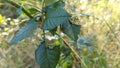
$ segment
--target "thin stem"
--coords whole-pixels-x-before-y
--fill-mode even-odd
[[[42,9],[45,5],[45,0],[42,2]]]
[[[58,33],[56,33],[63,41],[71,50],[74,54],[77,59],[78,57],[79,61],[81,58],[77,52],[76,52],[74,47],[69,44],[66,40],[61,37],[60,36]]]
[[[12,1],[8,0],[7,2],[16,7],[16,8],[20,8],[21,6]],[[22,6],[22,10],[28,17],[33,18],[30,13],[28,13]]]
[[[77,53],[75,48],[64,39],[61,37],[60,36],[58,33],[56,33],[63,41],[71,50],[73,53],[75,58],[81,61],[78,62],[83,63],[83,66],[84,64],[86,68],[89,68],[87,66],[82,59],[78,53]]]
[[[75,56],[79,59],[81,59],[81,58],[77,52],[76,52],[74,47],[70,45],[67,41],[62,38],[62,39],[67,46],[71,49]]]

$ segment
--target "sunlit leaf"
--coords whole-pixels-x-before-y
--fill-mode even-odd
[[[38,10],[34,8],[29,8],[31,9],[28,9],[31,14],[36,14],[34,13],[38,12]]]
[[[35,53],[36,61],[40,66],[40,68],[55,68],[59,60],[60,54],[60,47],[58,46],[56,46],[52,49],[47,48],[45,43],[43,41],[36,50]]]
[[[2,19],[3,21],[3,17],[0,13],[0,25],[3,24]]]
[[[36,22],[35,18],[31,19],[30,19],[27,24],[18,31],[13,38],[10,43],[11,44],[15,44],[22,40],[32,33],[33,33],[33,30],[37,29],[39,23],[37,22]]]

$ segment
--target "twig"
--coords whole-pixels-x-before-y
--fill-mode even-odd
[[[62,39],[66,45],[70,48],[76,57],[77,58],[80,60],[81,60],[81,58],[77,52],[76,52],[74,47],[72,47],[67,41],[66,43],[66,39],[65,41],[62,37]]]
[[[20,8],[21,6],[12,1],[8,0],[7,2],[16,7],[16,8]],[[22,6],[22,10],[28,17],[33,18],[30,13],[28,13]]]
[[[79,60],[80,63],[84,63],[82,64],[85,65],[86,68],[88,68],[86,64],[84,62],[80,56],[76,51],[75,48],[64,39],[61,37],[60,37],[63,41],[71,50],[75,56],[74,57]],[[59,35],[58,32],[57,35]]]
[[[64,39],[57,33],[56,33],[63,41],[66,45],[67,46],[68,46],[76,57],[77,59],[81,60],[81,58],[77,52],[76,52],[74,47],[73,47]]]

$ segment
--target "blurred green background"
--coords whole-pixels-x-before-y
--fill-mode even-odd
[[[86,36],[90,38],[94,43],[94,47],[95,53],[90,57],[92,58],[86,58],[90,55],[86,55],[86,51],[83,51],[85,52],[80,55],[85,57],[82,59],[88,67],[89,68],[106,68],[101,66],[105,64],[107,68],[120,68],[120,0],[64,0],[66,1],[66,5],[65,8],[69,13],[74,15],[79,14],[77,18],[76,16],[73,20],[77,24],[78,24],[82,25],[81,32],[81,36]],[[6,0],[0,0],[0,68],[38,68],[38,66],[35,61],[34,54],[34,52],[37,47],[36,45],[39,44],[39,29],[37,33],[31,37],[27,38],[15,46],[11,46],[8,44],[13,36],[14,36],[15,31],[16,31],[19,29],[22,22],[26,22],[23,20],[26,19],[26,16],[19,16],[16,12],[17,9],[8,3],[4,2]],[[23,6],[27,5],[28,6],[27,9],[29,6],[33,6],[37,8],[41,6],[38,0],[12,0],[15,2],[19,3]],[[92,65],[90,67],[89,64],[89,60],[92,60],[90,59],[94,60]],[[82,17],[80,14],[83,14]],[[87,67],[82,67],[85,68]]]

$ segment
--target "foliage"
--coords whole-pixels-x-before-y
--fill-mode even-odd
[[[31,18],[30,19],[26,25],[20,29],[19,30],[15,35],[11,41],[10,44],[15,44],[22,40],[26,37],[31,33],[33,33],[33,29],[34,31],[38,26],[39,24],[43,27],[40,28],[43,30],[43,41],[37,49],[35,53],[36,58],[36,62],[40,65],[40,68],[55,68],[58,63],[61,52],[60,47],[63,46],[61,42],[58,40],[55,42],[50,43],[53,44],[55,45],[47,45],[47,42],[45,38],[46,36],[45,30],[49,30],[53,32],[56,27],[56,29],[60,26],[61,26],[60,28],[63,32],[64,33],[70,37],[72,41],[73,40],[76,44],[78,37],[78,36],[80,32],[80,26],[72,23],[70,20],[70,16],[71,17],[69,13],[63,8],[65,5],[66,4],[62,1],[57,1],[53,3],[48,5],[42,6],[42,10],[44,11],[41,12],[41,16],[37,16],[33,17],[29,14],[28,13],[25,9],[15,3],[11,1],[7,1],[10,3],[18,8],[18,7],[20,8],[17,11],[17,12],[20,16],[22,10],[27,15]],[[69,47],[75,56],[74,57],[79,60],[80,63],[80,57],[76,50],[75,52],[75,47],[73,47],[65,42],[65,40],[57,33],[57,29],[54,33],[54,35],[58,35],[58,39],[61,39],[62,43],[63,41],[65,45]],[[51,48],[50,50],[49,47],[52,48],[49,46],[53,46],[52,50]],[[45,4],[46,0],[45,2],[44,0],[42,4]],[[40,23],[38,23],[39,21]],[[40,20],[37,20],[38,19]]]
[[[68,35],[72,40],[76,41],[78,39],[78,35],[80,32],[80,26],[72,23],[69,21],[65,22],[65,23],[61,25],[61,29],[63,32],[64,33]]]
[[[36,55],[35,53],[36,57],[36,61],[40,66],[42,68],[55,68],[59,60],[60,54],[60,46],[57,46],[52,49],[48,48],[46,48],[46,46],[45,42],[42,42],[39,46],[36,51]]]
[[[44,24],[41,22],[40,22],[38,27],[37,30],[39,32],[34,32],[34,34],[30,36],[32,37],[28,37],[17,44],[15,45],[17,46],[7,46],[6,41],[10,41],[7,39],[18,29],[18,25],[16,26],[14,22],[15,21],[10,20],[13,25],[11,26],[8,22],[10,21],[3,22],[5,23],[2,22],[2,31],[0,34],[1,39],[2,37],[2,42],[0,38],[0,44],[3,49],[1,50],[0,51],[1,52],[0,57],[2,57],[0,65],[2,68],[1,63],[3,66],[5,62],[6,66],[4,67],[17,68],[30,67],[35,68],[34,57],[32,57],[34,53],[36,46],[34,45],[42,45],[39,42],[42,42],[44,38],[44,31],[45,31],[45,38],[46,49],[55,50],[53,49],[59,46],[60,46],[61,51],[59,61],[56,68],[67,68],[74,67],[78,65],[79,66],[79,62],[80,61],[81,62],[81,66],[83,68],[108,68],[106,67],[113,68],[119,68],[119,49],[116,45],[120,44],[119,43],[117,39],[118,38],[119,38],[119,9],[116,8],[118,8],[119,0],[114,1],[108,0],[109,1],[104,0],[98,1],[85,1],[81,0],[80,2],[78,1],[73,2],[72,0],[66,0],[65,3],[66,3],[65,7],[73,18],[72,19],[72,24],[81,24],[82,26],[80,27],[81,31],[80,30],[81,35],[80,38],[77,40],[77,48],[75,47],[76,49],[72,48],[79,54],[81,58],[80,60],[78,61],[75,59],[76,57],[71,49],[66,45],[65,41],[69,42],[67,44],[71,44],[71,46],[75,45],[76,45],[73,40],[72,37],[63,31],[65,34],[64,38],[61,32],[62,28],[61,30],[61,25],[51,30],[49,30],[50,32],[47,32],[48,30],[44,30],[38,29]],[[14,2],[21,5],[26,11],[30,13],[33,18],[30,18],[29,21],[30,20],[37,17],[37,22],[39,18],[41,16],[44,23],[45,18],[46,20],[44,13],[42,15],[41,11],[42,7],[41,0],[31,1],[33,0],[23,0],[17,1],[19,0],[14,0]],[[21,14],[21,9],[20,11],[20,15],[19,19],[21,20],[21,18],[26,20],[27,19],[29,19],[27,18],[23,11]],[[18,23],[16,24],[20,24],[20,28],[22,26],[23,28],[28,24],[28,20],[27,20],[27,21]],[[86,46],[86,44],[88,44],[92,45],[90,39],[95,40],[93,41],[96,46]],[[76,14],[74,13],[83,13],[81,14],[77,14],[72,16],[72,14]],[[3,16],[1,15],[3,20],[5,21],[5,17]],[[6,26],[5,24],[6,22],[10,26]],[[85,13],[91,13],[90,15],[88,14],[82,14]],[[16,32],[15,34],[17,34],[21,29]],[[112,33],[108,26],[112,29]],[[48,33],[52,33],[52,35],[48,35]],[[114,32],[116,37],[117,35],[117,38],[114,37]],[[80,17],[76,17],[75,19],[75,16],[82,16]],[[107,26],[105,22],[105,20],[108,24]],[[53,45],[55,44],[61,44],[59,45]],[[3,47],[7,48],[9,49],[4,49]],[[22,8],[19,7],[18,10]],[[36,33],[40,34],[38,35],[36,35]],[[35,36],[39,36],[40,37],[35,37]],[[45,7],[42,11],[43,11],[44,11]],[[40,16],[37,15],[38,14],[40,14]],[[91,16],[91,14],[93,15],[95,16]],[[56,33],[57,31],[57,35],[56,37]],[[3,53],[5,54],[7,55],[3,55]],[[76,67],[76,68],[80,68],[80,67]],[[46,5],[49,6],[50,4]],[[22,25],[26,24],[25,26]],[[86,34],[87,37],[85,37]],[[85,36],[83,37],[81,37],[81,36]],[[39,1],[39,5],[38,2],[38,1]],[[19,15],[19,10],[18,13]],[[82,17],[85,16],[87,17]]]
[[[33,33],[33,30],[37,29],[39,23],[35,21],[35,18],[34,18],[30,20],[29,20],[27,24],[22,28],[18,31],[11,41],[10,44],[15,44],[22,40],[31,33]]]

